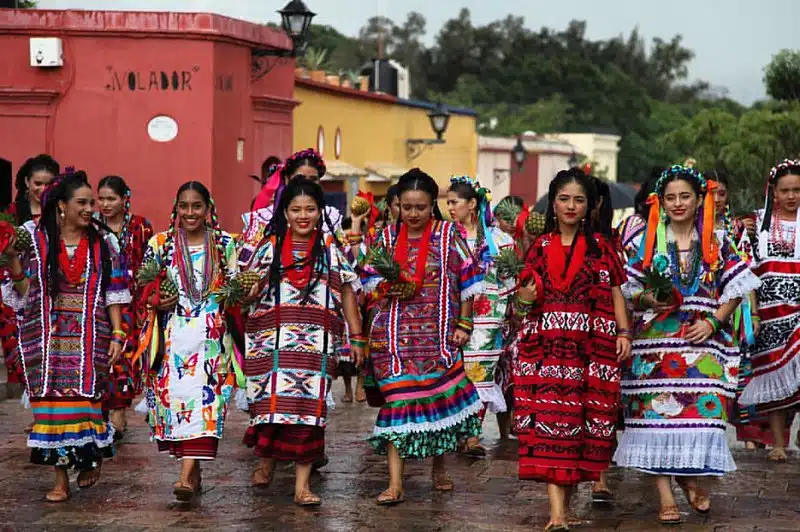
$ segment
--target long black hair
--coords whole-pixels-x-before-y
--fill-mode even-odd
[[[595,176],[590,176],[595,188],[596,196],[596,207],[599,207],[597,217],[593,222],[595,231],[596,231],[608,238],[614,237],[613,224],[613,208],[611,198],[610,188],[607,182]]]
[[[314,167],[317,171],[320,179],[325,176],[327,170],[324,160],[316,150],[309,149],[295,153],[286,160],[281,171],[281,176],[286,183],[295,176],[295,172],[300,168],[304,166]]]
[[[32,214],[28,195],[29,189],[27,181],[35,172],[46,171],[55,176],[59,175],[60,167],[58,163],[50,156],[46,154],[42,154],[27,159],[17,172],[15,183],[17,191],[15,203],[17,221],[20,225],[32,219]]]
[[[432,203],[432,215],[435,220],[443,220],[444,218],[439,208],[438,203],[439,188],[435,180],[429,175],[418,168],[413,168],[401,176],[397,184],[397,195],[400,199],[403,193],[414,190],[420,190],[428,194]],[[396,235],[399,234],[402,218],[402,211],[401,211],[396,222]]]
[[[130,202],[131,192],[130,188],[122,177],[114,175],[110,175],[102,178],[97,186],[98,194],[101,188],[108,188],[111,190],[123,200],[123,219],[121,229],[119,236],[119,244],[122,253],[126,252],[127,241],[129,234],[129,226],[131,218],[131,207]]]
[[[303,177],[297,177],[289,182],[281,195],[279,203],[275,208],[268,227],[268,236],[275,236],[275,241],[272,260],[269,271],[269,284],[268,291],[276,295],[285,271],[282,262],[281,253],[285,239],[290,238],[288,222],[285,213],[293,199],[299,196],[307,196],[313,199],[320,213],[316,228],[316,236],[312,246],[310,255],[292,264],[289,268],[303,267],[310,264],[311,268],[310,278],[301,305],[306,304],[317,285],[322,275],[330,265],[325,243],[326,227],[328,233],[333,233],[333,226],[327,216],[325,207],[324,192],[321,186],[314,181]],[[334,245],[338,246],[338,240],[334,238]]]
[[[59,222],[60,202],[67,203],[72,199],[76,191],[85,187],[91,189],[86,173],[81,171],[59,175],[43,197],[42,212],[38,228],[46,234],[47,240],[47,251],[45,267],[46,277],[46,292],[51,298],[55,298],[60,292],[63,276],[60,270],[59,257],[61,250],[61,232]],[[101,290],[106,291],[111,278],[111,266],[110,251],[101,231],[108,231],[107,227],[97,219],[91,217],[91,221],[86,230],[89,241],[92,268],[100,261],[101,267]],[[95,243],[99,241],[100,245],[100,257],[94,256]]]
[[[649,213],[649,207],[647,204],[647,200],[650,194],[654,192],[656,184],[664,170],[664,167],[652,167],[650,173],[646,181],[642,183],[634,199],[634,212],[646,220]]]
[[[587,199],[587,208],[585,217],[582,222],[582,233],[585,237],[589,253],[595,256],[599,256],[600,252],[594,237],[595,228],[591,218],[591,213],[594,209],[597,201],[595,188],[590,177],[577,167],[558,172],[550,184],[548,194],[548,202],[544,233],[556,232],[557,224],[554,205],[557,194],[569,183],[576,183],[583,189]],[[571,258],[577,238],[573,241],[570,253]]]

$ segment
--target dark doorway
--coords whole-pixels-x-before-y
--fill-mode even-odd
[[[10,161],[0,158],[0,211],[6,210],[11,203],[13,195],[13,181],[12,166]]]

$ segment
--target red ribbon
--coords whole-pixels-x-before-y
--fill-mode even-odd
[[[525,203],[523,203],[521,210],[517,217],[515,225],[515,240],[520,241],[522,240],[525,234],[525,224],[530,213],[528,205]]]
[[[401,281],[406,282],[414,282],[417,288],[417,294],[422,287],[424,280],[426,271],[427,259],[430,243],[433,222],[431,219],[428,223],[422,235],[413,278],[408,274],[410,265],[408,257],[409,253],[408,230],[407,224],[402,223],[395,250],[395,259],[401,267]]]
[[[374,225],[379,215],[380,214],[375,202],[374,196],[372,192],[364,192],[360,191],[357,193],[357,197],[364,198],[369,202],[370,208],[369,220],[368,227],[370,228],[374,227]]]

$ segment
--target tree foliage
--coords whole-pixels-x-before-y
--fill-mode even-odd
[[[764,80],[768,94],[773,98],[777,100],[800,101],[800,50],[790,50],[784,49],[779,52],[765,68],[765,73]]]
[[[797,139],[799,108],[791,104],[758,103],[748,110],[704,81],[688,81],[688,67],[695,54],[683,44],[682,36],[657,37],[647,42],[635,27],[629,34],[603,40],[588,39],[586,21],[573,20],[563,30],[527,28],[524,18],[511,15],[484,25],[474,25],[469,9],[463,8],[441,26],[430,47],[424,44],[427,28],[424,16],[412,11],[401,25],[383,17],[371,17],[354,39],[327,27],[312,27],[310,42],[315,48],[329,48],[333,68],[356,69],[377,55],[379,37],[386,55],[409,67],[413,97],[475,108],[479,114],[479,133],[495,135],[517,135],[527,131],[615,133],[621,136],[618,172],[621,180],[644,180],[653,166],[677,163],[692,155],[706,168],[724,164],[743,189],[761,182],[762,176],[778,158],[800,151]],[[785,51],[777,55],[764,73],[769,95],[777,100],[797,100],[800,89],[800,53]]]

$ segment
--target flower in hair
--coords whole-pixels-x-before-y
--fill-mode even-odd
[[[291,163],[301,160],[306,160],[306,159],[314,161],[320,177],[321,179],[326,173],[326,166],[323,158],[314,148],[308,148],[308,149],[301,151],[295,153],[289,157],[281,168],[281,172],[287,167],[291,166]]]
[[[703,175],[694,168],[681,165],[673,165],[663,171],[656,183],[655,191],[659,196],[663,195],[666,184],[669,178],[681,175],[682,176],[690,177],[698,183],[700,184],[701,190],[704,194],[707,189],[707,182]]]
[[[768,177],[768,185],[774,184],[775,179],[778,172],[788,169],[792,167],[800,167],[800,159],[788,159],[788,158],[781,161],[770,170]]]

